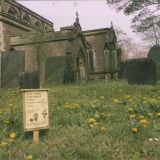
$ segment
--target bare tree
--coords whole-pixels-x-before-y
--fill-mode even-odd
[[[132,14],[134,18],[132,20],[132,27],[134,32],[138,32],[142,36],[143,40],[148,41],[151,45],[155,45],[160,44],[160,11],[159,13],[160,5],[160,0],[106,0],[109,5],[113,7],[119,11],[123,11],[125,14],[130,15]]]
[[[138,33],[142,36],[143,40],[148,41],[151,46],[158,45],[160,44],[160,16],[149,15],[142,18],[136,18],[135,16],[134,21],[135,19],[133,26],[132,24],[133,31]]]
[[[125,60],[123,59],[136,58],[140,58],[147,57],[147,55],[149,48],[148,46],[144,46],[134,42],[133,39],[128,36],[127,33],[125,33],[122,29],[117,26],[115,26],[114,29],[117,37],[118,45],[122,50],[122,59]]]

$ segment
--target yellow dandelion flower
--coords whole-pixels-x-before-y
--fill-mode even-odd
[[[142,115],[138,117],[141,119],[143,119],[146,118]]]
[[[7,144],[7,143],[3,141],[4,142],[1,142],[0,146],[6,146]]]
[[[104,96],[101,96],[100,99],[104,99]]]
[[[107,130],[106,127],[102,126],[100,129],[103,131],[106,131]]]
[[[143,104],[147,104],[147,101],[145,100],[143,100]]]
[[[95,126],[93,124],[89,124],[89,127],[92,128]]]
[[[135,118],[137,116],[135,115],[130,115],[130,118]]]
[[[126,99],[130,99],[131,97],[131,95],[125,95],[124,98]]]
[[[143,97],[143,100],[147,100],[147,97]]]
[[[81,106],[77,103],[74,103],[75,107],[78,108]]]
[[[148,123],[149,122],[145,119],[141,119],[140,122],[142,124],[143,124],[147,125]]]
[[[96,103],[100,100],[97,99],[92,102],[95,103]]]
[[[125,111],[129,112],[133,112],[134,110],[131,108],[129,108]]]
[[[136,133],[137,131],[138,133],[138,128],[132,128],[132,131]]]
[[[159,113],[158,111],[157,116],[160,117],[160,112]]]
[[[154,96],[151,100],[152,105],[153,104],[157,104],[158,103],[158,99],[155,97]]]
[[[12,142],[16,139],[11,139],[10,137],[9,141]]]
[[[14,132],[11,132],[9,136],[11,140],[12,139],[15,139],[16,135]]]
[[[98,124],[99,123],[95,122],[91,124],[95,125],[94,126]]]
[[[149,116],[152,116],[152,113],[148,113]]]
[[[32,160],[33,156],[32,158],[32,155],[28,155],[26,158],[26,160]]]
[[[70,108],[70,105],[67,103],[65,103],[64,106],[66,108]]]
[[[89,118],[89,123],[95,123],[97,121],[93,118]]]
[[[119,100],[118,99],[114,99],[111,101],[115,104],[118,104],[119,102]]]
[[[81,113],[77,114],[81,117],[84,115]]]
[[[147,126],[147,124],[142,124],[142,125],[145,129]]]

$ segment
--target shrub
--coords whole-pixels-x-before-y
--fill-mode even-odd
[[[128,60],[122,63],[121,65],[120,74],[120,78],[125,78],[127,79],[129,84],[155,84],[157,80],[156,75],[156,66],[152,59],[143,58],[145,59],[134,59]]]

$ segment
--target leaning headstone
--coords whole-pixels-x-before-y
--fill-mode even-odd
[[[23,89],[36,89],[40,88],[40,84],[39,75],[38,71],[36,72],[21,72],[19,75],[19,87]]]
[[[153,46],[149,51],[148,54],[148,58],[152,59],[154,61],[156,65],[157,70],[156,75],[157,73],[157,78],[160,79],[160,45],[155,45],[157,46]]]
[[[153,60],[152,59],[144,58],[142,59],[135,59],[129,60],[129,61],[126,66],[127,78],[129,84],[138,84],[142,85],[147,84],[155,84],[157,82],[156,71],[156,66]]]

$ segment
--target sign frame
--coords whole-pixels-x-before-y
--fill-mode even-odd
[[[48,129],[50,125],[49,120],[49,113],[48,98],[48,91],[50,90],[46,89],[21,89],[23,96],[23,125],[24,131],[28,132],[29,131],[37,131],[43,129]],[[27,128],[26,124],[27,116],[27,112],[26,114],[27,110],[27,107],[26,102],[27,104],[26,99],[26,93],[28,92],[32,93],[37,92],[42,92],[40,93],[45,92],[47,92],[47,100],[46,98],[47,105],[46,103],[47,107],[47,115],[48,113],[47,118],[48,116],[47,121],[47,125],[45,126],[39,127]]]

